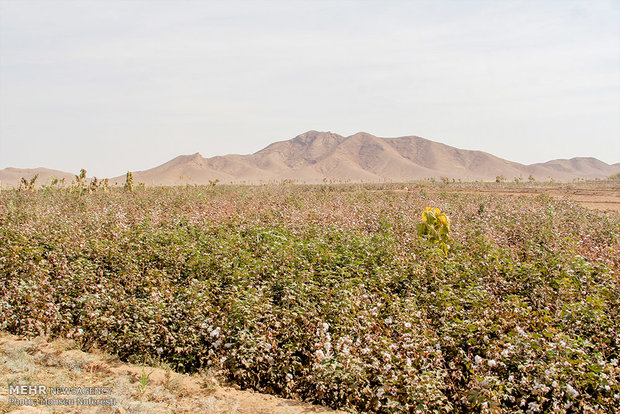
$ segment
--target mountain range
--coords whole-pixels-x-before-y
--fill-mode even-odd
[[[208,184],[216,180],[222,183],[237,183],[256,184],[289,180],[301,183],[342,182],[381,182],[385,181],[402,182],[444,177],[450,179],[494,181],[500,175],[508,180],[518,177],[527,180],[530,175],[540,181],[550,180],[570,181],[576,178],[594,179],[605,178],[620,171],[620,163],[609,165],[595,158],[583,157],[553,160],[543,163],[527,165],[509,161],[485,152],[460,149],[415,136],[408,136],[396,138],[381,138],[362,132],[346,137],[330,132],[309,131],[289,140],[276,142],[253,154],[245,155],[229,155],[204,158],[199,153],[179,156],[159,166],[143,171],[133,172],[134,182],[156,185]],[[21,177],[28,178],[39,172],[39,182],[43,183],[51,177],[64,178],[70,182],[74,174],[40,168],[35,170],[8,168],[0,171],[0,181],[11,186],[19,185]],[[125,175],[110,179],[111,184],[122,184],[125,180]]]

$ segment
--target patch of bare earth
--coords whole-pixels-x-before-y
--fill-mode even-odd
[[[509,190],[501,193],[508,195],[533,195],[546,194],[554,198],[562,200],[569,200],[577,203],[587,208],[597,210],[608,212],[615,212],[620,213],[620,189],[575,189],[571,188],[561,189],[537,189],[527,188],[522,191]]]
[[[50,341],[43,337],[27,340],[0,331],[0,413],[241,413],[279,413],[283,414],[314,413],[333,413],[337,412],[327,408],[296,401],[219,385],[214,376],[207,374],[183,375],[162,367],[150,367],[123,363],[114,357],[103,353],[86,353],[79,350],[75,342],[66,340]],[[9,387],[23,385],[46,386],[46,395],[16,395]],[[73,388],[62,395],[52,395],[52,389]],[[87,386],[105,394],[86,395]]]
[[[456,192],[479,193],[477,194],[490,193],[507,197],[529,197],[541,195],[547,195],[556,199],[563,200],[569,200],[577,203],[586,208],[607,212],[611,212],[620,213],[620,185],[613,187],[598,187],[594,185],[590,188],[562,187],[551,186],[531,187],[526,187],[520,188],[516,187],[500,188],[502,187],[476,188],[468,188],[453,186],[449,186],[440,190],[436,188],[430,188],[429,192],[447,191]]]

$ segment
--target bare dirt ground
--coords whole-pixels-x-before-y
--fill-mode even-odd
[[[602,188],[582,189],[570,188],[538,188],[508,189],[504,190],[500,189],[488,190],[490,192],[510,196],[534,196],[542,194],[546,194],[556,199],[573,201],[587,208],[608,212],[615,212],[620,213],[620,188]]]
[[[78,350],[75,342],[66,340],[50,341],[43,337],[27,340],[0,332],[0,413],[240,413],[290,414],[313,413],[337,413],[327,408],[219,385],[211,374],[187,375],[178,374],[164,367],[145,367],[121,362],[109,355],[102,353],[86,353]],[[42,385],[46,387],[46,395],[23,395],[9,394],[11,385]],[[85,395],[81,394],[88,387],[98,387],[96,392],[105,392],[105,394]],[[75,388],[66,391],[66,395],[51,394],[54,387]],[[87,401],[88,405],[77,406],[77,399],[85,400],[90,397],[98,402]],[[73,400],[74,405],[59,405],[68,404],[67,400]],[[37,401],[33,407],[30,401]],[[113,405],[105,407],[104,402]]]
[[[486,193],[490,193],[508,197],[530,197],[542,195],[547,195],[556,199],[573,201],[587,208],[607,212],[611,212],[620,213],[620,183],[606,181],[598,183],[596,182],[589,183],[567,184],[553,184],[532,186],[498,185],[485,185],[463,186],[456,184],[449,185],[440,188],[434,187],[424,188],[431,192],[437,192],[441,191],[452,192],[462,192],[482,194]],[[409,188],[408,191],[415,191],[415,188]]]

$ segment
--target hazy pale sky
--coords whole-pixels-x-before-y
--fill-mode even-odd
[[[233,153],[250,154],[273,142],[285,140],[311,129],[349,135],[362,131],[383,137],[416,135],[464,149],[483,150],[506,159],[527,164],[577,156],[592,156],[611,164],[620,160],[620,1],[465,1],[268,1],[32,1],[0,0],[0,167],[32,168],[42,166],[77,173],[83,166],[91,176],[112,176],[153,167],[178,155],[199,152],[205,157]]]

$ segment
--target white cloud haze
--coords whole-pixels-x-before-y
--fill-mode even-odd
[[[577,156],[593,156],[612,164],[620,161],[620,24],[620,3],[616,1],[99,1],[0,1],[0,168],[11,166],[26,168],[42,166],[74,172],[85,166],[90,175],[111,176],[153,167],[180,154],[199,152],[204,156],[254,152],[275,141],[287,139],[311,129],[329,130],[346,136],[362,130],[383,137],[416,135],[466,149],[480,149],[513,161],[531,163]]]

